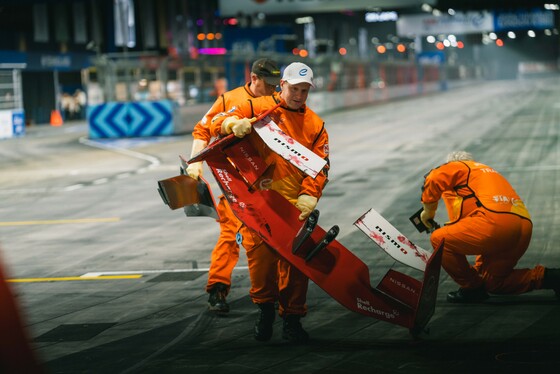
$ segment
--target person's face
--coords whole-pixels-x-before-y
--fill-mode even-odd
[[[296,110],[305,104],[308,96],[309,91],[311,84],[303,82],[294,85],[290,84],[286,81],[281,81],[281,96],[285,101],[288,108]]]
[[[268,84],[263,78],[257,76],[256,74],[252,73],[251,76],[251,86],[253,94],[257,97],[262,96],[272,95],[275,91],[277,86]]]

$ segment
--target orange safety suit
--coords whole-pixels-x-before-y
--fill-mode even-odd
[[[296,111],[281,105],[270,114],[271,119],[287,134],[327,161],[327,166],[314,178],[309,177],[279,155],[269,149],[254,131],[247,135],[265,162],[269,167],[255,184],[258,188],[276,190],[294,205],[299,195],[305,194],[320,198],[327,179],[329,146],[327,133],[322,119],[305,105]],[[278,301],[280,317],[286,314],[306,315],[307,310],[306,299],[309,279],[300,271],[285,260],[272,248],[265,244],[257,234],[243,225],[239,231],[242,237],[242,244],[246,250],[251,281],[250,295],[254,303],[270,303]],[[212,135],[220,136],[222,120],[232,115],[241,118],[253,118],[273,107],[279,102],[280,98],[276,94],[248,100],[227,112],[213,118],[211,127]]]
[[[450,220],[446,225],[431,234],[431,244],[435,249],[445,239],[442,265],[448,274],[463,288],[473,289],[483,285],[487,292],[498,294],[518,294],[541,288],[545,267],[538,265],[532,269],[513,269],[529,246],[532,233],[532,224],[529,213],[520,197],[505,178],[491,167],[474,161],[452,161],[432,170],[426,175],[421,198],[422,202],[427,204],[439,202],[440,197],[444,200]],[[467,260],[466,255],[476,255],[475,263],[472,267]]]
[[[216,283],[221,283],[227,286],[228,294],[231,284],[231,276],[233,269],[238,262],[239,254],[239,247],[236,241],[236,234],[242,223],[236,218],[223,195],[219,197],[217,209],[219,217],[218,221],[220,225],[220,234],[217,242],[212,252],[206,289],[208,293]],[[246,83],[245,85],[224,93],[220,95],[209,110],[199,122],[195,126],[192,134],[195,139],[199,139],[209,143],[212,137],[209,126],[212,118],[219,113],[226,111],[242,102],[255,97],[250,89],[250,83]]]

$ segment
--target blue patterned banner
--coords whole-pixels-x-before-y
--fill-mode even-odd
[[[173,133],[173,103],[168,100],[158,101],[128,102],[124,103],[116,102],[110,102],[88,107],[89,137],[93,139],[98,138],[144,137],[170,135]]]

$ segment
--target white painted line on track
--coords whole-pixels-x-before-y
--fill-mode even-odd
[[[101,142],[91,140],[84,137],[79,138],[80,143],[97,148],[109,150],[118,153],[150,162],[150,167],[155,167],[160,165],[160,160],[157,158],[149,155],[134,151],[124,148],[118,147],[111,145],[105,144]]]
[[[38,188],[34,189],[2,189],[0,190],[0,194],[4,194],[8,195],[13,194],[32,194],[45,193],[49,191],[49,189],[47,188]]]
[[[79,189],[84,187],[86,185],[82,184],[77,184],[73,185],[67,186],[62,189],[65,191],[71,191]]]
[[[110,180],[107,178],[99,178],[101,179],[94,180],[92,183],[95,185],[103,184],[108,182]]]
[[[95,277],[111,275],[117,275],[140,274],[148,274],[171,273],[194,272],[205,272],[209,271],[209,268],[197,268],[193,269],[172,269],[150,270],[124,271],[112,271],[90,272],[82,275],[79,277]],[[238,270],[248,270],[248,266],[237,266],[233,269]]]

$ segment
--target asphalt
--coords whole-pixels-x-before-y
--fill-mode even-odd
[[[156,190],[158,181],[179,174],[179,154],[188,155],[192,140],[188,134],[163,138],[88,141],[86,123],[78,122],[56,127],[45,125],[28,128],[25,137],[0,140],[0,243],[4,265],[33,348],[47,373],[476,373],[553,372],[560,365],[560,303],[548,289],[517,296],[493,296],[485,303],[473,305],[448,304],[444,296],[458,287],[442,270],[435,312],[425,331],[414,339],[405,328],[348,311],[311,282],[308,298],[309,313],[301,322],[312,338],[307,345],[291,345],[281,339],[281,320],[275,321],[273,338],[267,344],[255,341],[251,332],[257,312],[248,295],[250,285],[243,248],[233,275],[229,314],[221,317],[208,311],[205,289],[210,254],[218,235],[218,223],[207,217],[186,217],[181,210],[173,211],[163,204]],[[420,247],[430,250],[428,237],[415,231],[407,218],[419,209],[419,197],[423,174],[443,161],[448,151],[465,149],[506,176],[526,202],[534,221],[533,241],[518,267],[547,266],[560,268],[559,228],[560,190],[560,84],[558,76],[540,80],[482,82],[440,93],[324,114],[331,141],[331,179],[319,204],[321,227],[340,226],[339,241],[368,264],[373,285],[391,268],[419,277],[421,273],[391,260],[352,223],[371,207],[375,209]],[[446,221],[439,211],[436,221]]]

